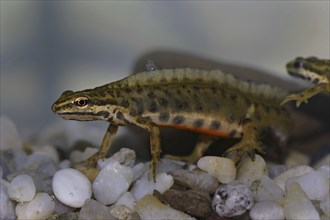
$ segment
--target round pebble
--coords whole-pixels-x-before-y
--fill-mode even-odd
[[[319,213],[317,211],[310,200],[309,201],[306,195],[298,183],[292,182],[294,183],[289,184],[287,188],[287,195],[285,199],[284,208],[283,206],[285,218],[288,219],[320,219]]]
[[[285,190],[285,184],[288,179],[294,177],[301,176],[310,172],[314,170],[312,167],[304,165],[300,166],[298,166],[290,169],[284,172],[277,176],[273,179],[276,184],[282,189]]]
[[[230,159],[222,157],[208,156],[199,159],[197,163],[197,165],[200,169],[205,171],[211,175],[216,177],[220,183],[229,183],[235,179],[236,175],[236,169],[234,161]]]
[[[329,178],[323,173],[319,171],[312,171],[302,176],[296,177],[289,179],[286,183],[286,187],[293,182],[295,182],[299,183],[299,184],[310,200],[316,200],[321,201],[329,197],[329,184],[330,186]]]
[[[56,172],[53,178],[52,185],[54,193],[57,199],[66,205],[73,207],[78,208],[82,207],[86,199],[91,198],[92,193],[91,184],[87,177],[79,171],[71,168],[66,168],[68,169],[63,169]]]
[[[169,206],[162,203],[155,197],[151,195],[147,195],[137,202],[136,207],[135,207],[138,214],[140,215],[141,219],[186,219],[184,220],[195,219],[190,216],[180,211],[174,209]]]
[[[318,171],[322,172],[323,173],[328,177],[326,178],[330,178],[330,166],[328,165],[322,165],[319,169],[318,167]]]
[[[268,220],[275,220],[273,219],[279,220],[283,220],[284,218],[283,208],[281,206],[274,202],[270,201],[262,201],[257,203],[256,203],[250,211],[249,215],[252,220],[261,220],[259,219]]]
[[[110,159],[107,164],[100,172],[94,181],[92,186],[94,195],[97,201],[98,201],[105,205],[110,205],[117,201],[122,194],[127,191],[132,181],[133,177],[133,172],[131,168],[121,165],[117,160]]]
[[[17,149],[21,149],[23,148],[21,139],[17,129],[14,123],[6,116],[1,115],[0,118],[0,144],[1,150]]]
[[[152,181],[149,181],[146,176],[146,178],[142,178],[136,181],[131,191],[134,197],[138,200],[148,194],[152,194],[154,190],[156,190],[161,193],[165,192],[167,190],[173,185],[174,181],[172,176],[165,173],[158,173],[156,176],[156,182]]]
[[[8,188],[8,194],[9,198],[18,202],[26,202],[31,201],[34,197],[36,193],[36,187],[34,182],[31,176],[23,174],[24,175],[19,175],[14,178],[10,184]]]
[[[32,219],[36,220],[41,219],[45,219],[52,215],[54,211],[55,207],[55,203],[49,195],[45,193],[37,193],[33,200],[29,202],[23,203],[18,203],[16,207],[16,214],[18,219]]]
[[[87,199],[84,204],[79,213],[79,219],[83,220],[84,219],[91,219],[89,220],[96,219],[115,219],[111,216],[110,209],[110,208],[106,206],[95,200],[91,199]]]
[[[6,188],[7,188],[4,183],[5,183],[5,180],[1,180],[0,185],[0,219],[7,220],[12,220],[16,219],[16,215],[15,213],[14,206],[13,202],[9,199],[6,193]]]
[[[266,175],[267,175],[268,171],[267,168],[266,163],[263,158],[259,155],[255,155],[255,159],[254,161],[249,157],[248,156],[243,159],[240,163],[237,168],[237,175],[236,179],[240,182],[249,186],[256,180],[260,178],[261,176]]]
[[[276,201],[284,197],[284,191],[278,186],[274,183],[274,181],[267,176],[262,176],[261,178],[253,182],[250,187],[251,190],[255,200],[258,201],[262,201],[267,200],[272,201]]]
[[[251,192],[247,186],[243,184],[236,181],[234,181],[229,184],[220,186],[216,191],[213,198],[212,203],[212,208],[219,216],[224,217],[231,217],[240,215],[244,213],[245,211],[250,209],[253,205],[253,196]]]
[[[122,194],[120,198],[119,198],[115,204],[116,205],[124,205],[128,207],[132,210],[134,210],[134,208],[136,201],[133,195],[129,192],[126,192]]]

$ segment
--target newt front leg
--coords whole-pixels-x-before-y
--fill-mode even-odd
[[[107,129],[102,141],[101,146],[98,152],[91,157],[86,160],[74,164],[74,167],[84,173],[90,180],[94,180],[99,172],[97,168],[97,161],[106,157],[106,156],[109,151],[115,137],[116,133],[118,129],[118,126],[114,124],[110,124]]]

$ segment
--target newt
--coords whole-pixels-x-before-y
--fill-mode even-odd
[[[330,93],[330,60],[324,59],[319,59],[315,57],[301,58],[303,57],[297,57],[296,59],[290,62],[286,65],[286,69],[291,76],[301,78],[308,81],[312,82],[315,86],[298,93],[288,95],[281,104],[283,105],[287,102],[295,100],[296,102],[296,107],[299,107],[303,102],[307,103],[308,99],[320,93]]]
[[[267,85],[258,85],[251,82],[242,81],[219,70],[208,71],[199,69],[181,68],[177,69],[166,69],[143,72],[132,75],[118,81],[94,88],[75,92],[71,91],[65,91],[52,106],[52,111],[65,119],[83,121],[100,120],[108,122],[109,126],[99,150],[96,154],[80,165],[86,167],[96,166],[97,160],[105,157],[115,136],[118,126],[134,125],[146,130],[150,133],[151,161],[149,171],[149,178],[155,180],[156,168],[161,153],[160,134],[160,127],[169,127],[194,131],[211,138],[198,142],[191,155],[183,158],[190,163],[197,161],[203,154],[215,138],[229,137],[241,139],[238,143],[231,147],[228,152],[236,153],[238,160],[245,152],[253,157],[255,149],[261,151],[262,145],[259,140],[260,132],[266,128],[274,129],[284,140],[288,134],[290,121],[287,109],[280,105],[287,93],[281,89]]]

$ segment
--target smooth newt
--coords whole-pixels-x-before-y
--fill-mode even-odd
[[[306,58],[299,57],[294,60],[288,63],[286,66],[288,72],[291,76],[301,78],[309,81],[316,85],[311,88],[307,89],[302,92],[290,95],[286,97],[282,103],[283,104],[292,100],[296,100],[296,106],[299,107],[303,102],[307,103],[308,99],[318,94],[323,92],[330,93],[330,60],[323,59],[319,59],[315,57]]]
[[[236,152],[239,159],[245,151],[253,155],[254,149],[261,150],[259,136],[262,129],[267,128],[272,128],[284,138],[288,132],[289,115],[286,109],[279,104],[287,94],[280,89],[271,87],[267,85],[259,85],[239,80],[231,75],[223,73],[219,70],[208,71],[196,69],[182,68],[184,69],[168,69],[137,73],[121,80],[98,87],[76,92],[66,90],[52,106],[53,111],[65,119],[84,121],[97,120],[103,120],[110,123],[98,153],[86,161],[82,166],[95,166],[97,160],[106,156],[110,147],[118,126],[131,124],[150,131],[151,160],[149,172],[149,178],[154,178],[156,173],[156,167],[161,152],[159,127],[171,127],[181,129],[191,130],[208,136],[241,138],[240,142],[230,148],[228,152]],[[190,162],[196,161],[210,145],[211,141],[204,141],[197,145],[192,154],[184,159]]]

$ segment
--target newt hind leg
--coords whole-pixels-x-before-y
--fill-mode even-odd
[[[241,140],[236,144],[228,149],[224,154],[230,157],[231,157],[232,153],[235,153],[233,159],[237,164],[246,152],[254,161],[255,156],[255,152],[256,150],[262,153],[265,153],[262,149],[263,144],[259,141],[259,133],[257,128],[252,122],[250,119],[245,119],[245,120],[242,126],[243,136]]]

